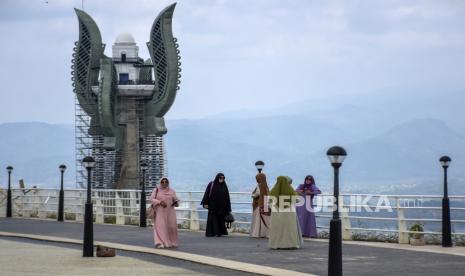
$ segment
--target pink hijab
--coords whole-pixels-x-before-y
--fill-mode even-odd
[[[173,202],[168,202],[166,203],[171,204],[176,201],[180,201],[179,200],[176,196],[176,194],[175,190],[174,190],[169,187],[169,181],[167,178],[163,178],[160,180],[160,184],[155,188],[153,192],[156,192],[157,188],[158,190],[158,191],[156,199],[163,200],[170,199],[171,197],[172,201]],[[165,188],[162,187],[161,182],[164,180],[166,180],[168,184],[168,186]]]

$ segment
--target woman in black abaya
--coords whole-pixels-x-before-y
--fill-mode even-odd
[[[207,187],[203,198],[201,204],[205,209],[208,209],[208,215],[206,231],[206,236],[209,237],[217,236],[228,235],[225,223],[225,216],[229,214],[231,211],[230,195],[225,181],[225,177],[223,173],[218,173],[213,181],[209,183]]]

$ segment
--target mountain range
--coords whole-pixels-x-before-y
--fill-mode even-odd
[[[446,154],[452,157],[450,172],[450,193],[461,194],[460,188],[465,184],[465,171],[461,170],[465,165],[465,126],[461,104],[465,99],[464,93],[455,91],[443,92],[426,91],[422,93],[383,93],[376,95],[344,97],[330,101],[315,99],[275,108],[229,112],[194,120],[167,120],[168,133],[165,137],[170,177],[174,187],[180,190],[201,190],[220,171],[225,173],[231,191],[250,191],[255,184],[254,178],[256,171],[253,163],[259,159],[264,161],[270,187],[278,175],[290,175],[294,180],[294,184],[301,183],[306,174],[312,174],[323,191],[332,192],[332,169],[326,156],[326,150],[332,145],[340,145],[346,148],[348,155],[341,169],[341,192],[438,194],[442,193],[442,170],[438,161],[440,156]],[[0,123],[0,166],[4,167],[10,164],[15,167],[14,180],[25,179],[27,185],[38,185],[42,187],[54,187],[58,185],[58,165],[64,163],[68,165],[65,181],[68,187],[74,187],[74,129],[72,125],[55,125],[44,123]],[[5,183],[5,174],[0,172],[0,183]]]

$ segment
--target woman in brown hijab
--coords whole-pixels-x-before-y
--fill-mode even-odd
[[[269,193],[269,189],[266,180],[266,175],[262,173],[256,174],[257,185],[255,189],[252,194],[253,202],[253,208],[252,221],[250,231],[250,237],[261,238],[267,238],[269,234],[270,216],[269,212],[265,212],[264,208],[265,206],[265,198]]]

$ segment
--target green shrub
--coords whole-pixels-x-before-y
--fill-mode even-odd
[[[65,220],[76,220],[76,215],[73,213],[66,213],[65,211],[64,216],[65,214]]]
[[[48,213],[47,216],[48,219],[57,219],[57,214],[55,213]]]
[[[410,227],[410,231],[415,232],[423,232],[424,230],[423,226],[422,224],[417,222]],[[414,238],[416,239],[420,239],[424,237],[424,234],[422,233],[409,233],[409,236]]]
[[[30,216],[30,217],[34,218],[38,218],[38,213],[39,213],[37,209],[33,209],[32,211],[31,209]]]
[[[116,224],[116,216],[105,216],[104,219],[104,223],[115,224]]]

